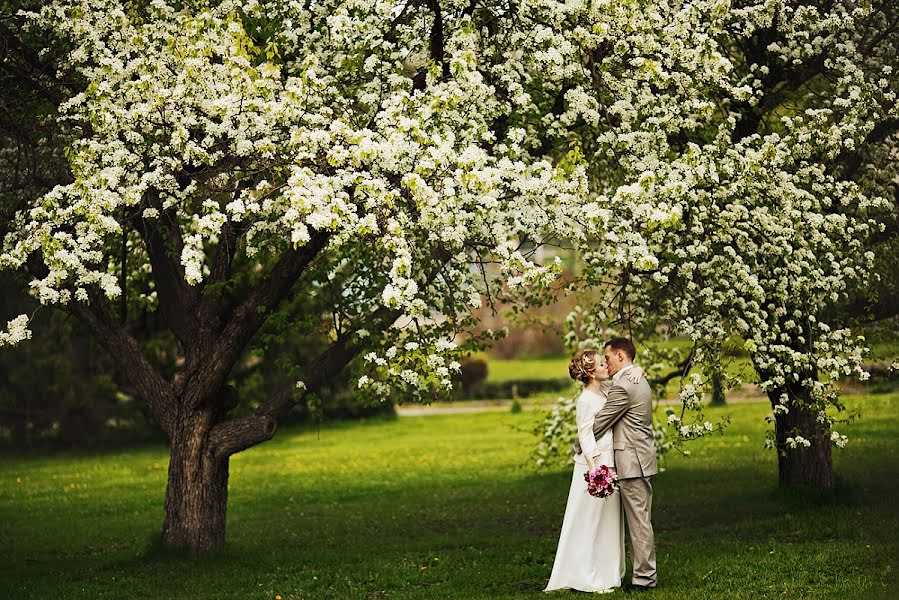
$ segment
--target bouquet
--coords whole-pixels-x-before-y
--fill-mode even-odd
[[[584,474],[584,478],[587,483],[587,490],[590,495],[599,498],[604,498],[613,494],[619,487],[618,479],[615,473],[606,465],[602,465],[592,471]]]

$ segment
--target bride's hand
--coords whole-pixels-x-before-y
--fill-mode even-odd
[[[636,384],[643,378],[644,374],[641,368],[637,366],[635,366],[626,372],[625,376],[631,383]]]

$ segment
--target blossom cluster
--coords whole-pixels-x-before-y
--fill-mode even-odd
[[[144,238],[157,234],[176,247],[177,275],[193,288],[228,287],[214,267],[220,249],[238,248],[233,264],[262,275],[284,254],[323,247],[298,287],[329,302],[335,337],[364,329],[372,335],[352,338],[373,352],[359,390],[400,389],[421,398],[452,385],[453,364],[466,349],[440,350],[437,345],[472,330],[471,310],[500,293],[522,303],[538,302],[561,269],[555,264],[538,264],[523,248],[550,242],[572,245],[584,260],[581,280],[618,300],[586,309],[611,320],[625,315],[636,329],[659,323],[707,348],[742,339],[764,389],[778,399],[784,390],[805,390],[825,432],[833,424],[824,409],[837,405],[829,380],[860,375],[865,343],[828,316],[868,274],[874,259],[867,243],[881,232],[898,163],[883,159],[874,173],[849,177],[844,167],[881,124],[899,118],[897,72],[888,16],[872,4],[839,0],[820,7],[790,0],[654,2],[524,0],[511,8],[442,1],[438,29],[432,3],[346,0],[221,2],[193,7],[156,0],[134,11],[112,0],[52,0],[26,15],[28,31],[50,33],[71,49],[61,67],[81,82],[56,108],[59,121],[74,133],[67,155],[72,177],[19,210],[0,250],[0,269],[22,268],[36,256],[48,267],[30,285],[43,304],[85,302],[91,287],[117,299],[123,279],[150,310],[160,303]],[[695,406],[695,388],[685,387],[683,401]],[[396,319],[372,325],[381,308]],[[130,259],[119,262],[123,244]]]
[[[32,333],[28,328],[28,316],[23,314],[7,322],[7,331],[0,331],[0,347],[7,346],[12,346],[26,339],[30,339]]]
[[[143,237],[159,232],[176,247],[178,276],[200,290],[223,283],[213,271],[219,248],[237,244],[235,263],[262,274],[286,253],[325,243],[325,248],[301,284],[308,293],[327,297],[335,314],[333,334],[365,329],[373,335],[353,338],[373,353],[358,388],[382,395],[397,389],[422,398],[450,387],[460,354],[473,346],[450,351],[437,346],[471,328],[470,315],[492,288],[523,295],[542,289],[559,273],[557,265],[541,265],[520,250],[523,243],[567,232],[586,192],[587,171],[577,159],[559,165],[550,157],[533,157],[524,145],[523,130],[513,128],[498,141],[494,124],[512,113],[515,79],[499,77],[495,41],[468,14],[447,8],[443,30],[444,65],[430,63],[431,16],[426,6],[410,5],[398,16],[396,3],[335,0],[305,6],[291,1],[213,3],[193,10],[160,0],[134,11],[111,0],[54,0],[26,15],[28,30],[50,32],[72,48],[63,67],[85,83],[58,107],[59,120],[76,133],[67,154],[72,177],[20,211],[0,253],[0,268],[19,268],[38,254],[49,272],[31,284],[42,303],[86,302],[91,285],[110,298],[120,297],[119,281],[126,280],[150,310],[160,302]],[[370,324],[379,306],[396,315],[392,323]],[[129,253],[127,267],[118,261],[123,236]]]

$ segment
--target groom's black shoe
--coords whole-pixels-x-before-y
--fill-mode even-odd
[[[641,592],[647,592],[656,588],[652,587],[634,584],[627,584],[624,586],[624,590],[626,593]]]

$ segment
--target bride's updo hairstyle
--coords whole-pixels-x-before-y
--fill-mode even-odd
[[[571,360],[569,364],[569,373],[572,379],[586,384],[590,381],[597,366],[598,360],[598,352],[594,350],[584,350],[576,353]]]

